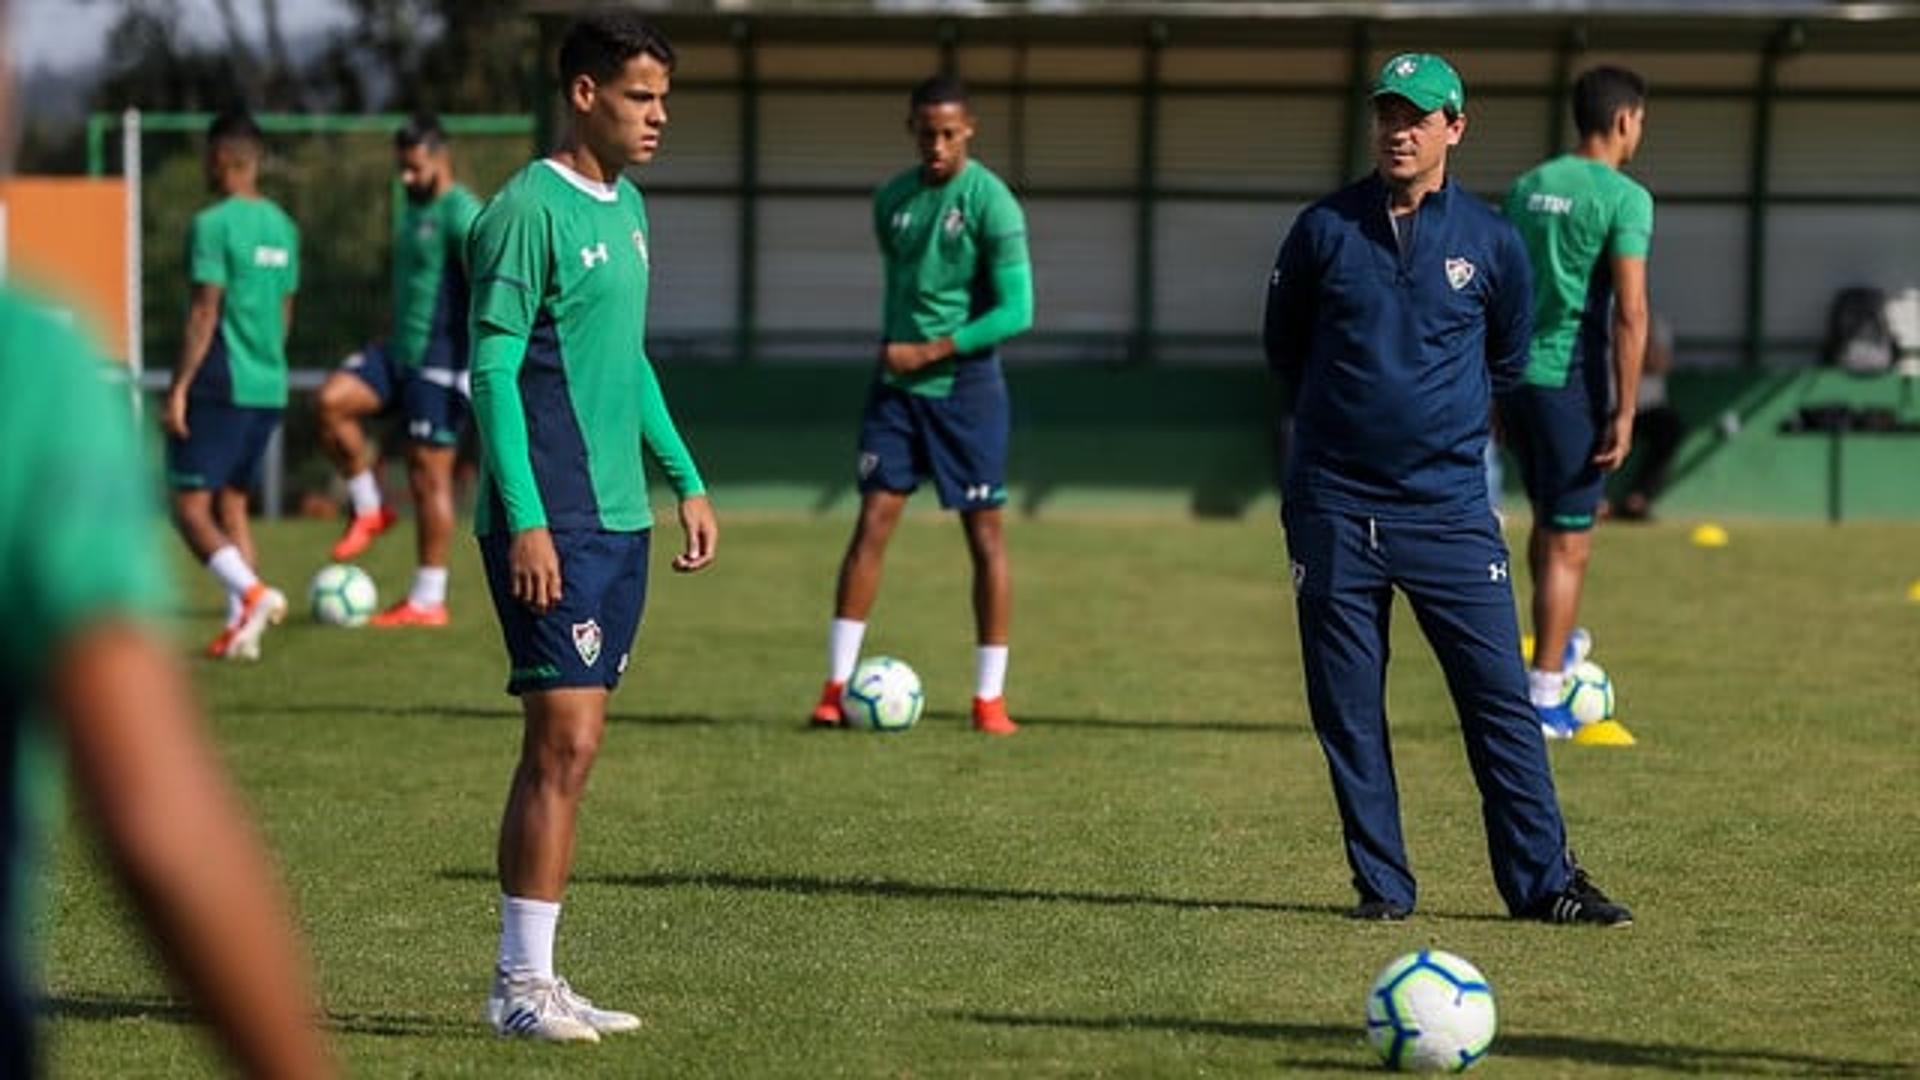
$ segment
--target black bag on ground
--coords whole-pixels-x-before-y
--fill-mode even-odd
[[[1825,362],[1831,366],[1855,373],[1870,374],[1886,372],[1892,365],[1896,351],[1885,313],[1886,297],[1881,290],[1868,287],[1850,287],[1837,292],[1830,306],[1826,340],[1823,352]]]

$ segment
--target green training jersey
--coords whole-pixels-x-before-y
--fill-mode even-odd
[[[56,762],[42,713],[52,659],[75,634],[102,620],[156,614],[167,601],[156,508],[150,497],[151,474],[142,460],[124,383],[109,380],[109,365],[59,320],[10,290],[0,290],[0,462],[0,592],[8,606],[0,631],[0,820],[0,960],[0,1002],[17,1003],[24,988],[4,984],[25,967],[27,898],[20,888],[37,877],[22,871],[35,836],[59,809]],[[6,1025],[0,1022],[0,1061],[5,1059]]]
[[[1027,266],[1029,257],[1024,213],[1007,185],[985,165],[971,159],[958,174],[940,186],[926,184],[919,166],[900,173],[878,189],[873,200],[873,225],[884,265],[883,334],[888,342],[926,342],[949,336],[994,305],[996,298],[990,277],[996,267]],[[901,377],[886,371],[885,381],[918,394],[941,397],[951,392],[958,360],[950,359]]]
[[[229,197],[195,215],[189,231],[189,280],[196,285],[212,285],[222,289],[219,325],[207,356],[190,389],[191,395],[252,407],[283,407],[287,400],[284,299],[297,290],[299,277],[299,232],[291,218],[274,203],[262,197]]]
[[[1569,153],[1546,162],[1518,178],[1507,198],[1504,212],[1525,241],[1534,275],[1534,326],[1525,380],[1533,385],[1563,387],[1578,362],[1602,363],[1606,354],[1613,294],[1612,258],[1645,258],[1649,253],[1653,224],[1653,199],[1643,186],[1609,165]]]
[[[407,203],[397,222],[393,242],[393,324],[388,347],[389,354],[402,369],[414,370],[424,367],[462,369],[467,365],[466,332],[468,292],[464,260],[468,231],[482,204],[468,189],[457,184],[427,203]]]
[[[623,177],[611,185],[590,180],[547,158],[527,165],[491,200],[474,223],[469,242],[474,414],[483,449],[483,483],[475,515],[479,533],[534,528],[639,531],[652,526],[641,451],[648,450],[682,499],[705,491],[690,454],[671,419],[643,344],[650,265],[647,218],[641,192]]]

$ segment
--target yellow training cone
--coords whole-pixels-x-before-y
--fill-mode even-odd
[[[1531,662],[1534,646],[1534,636],[1530,633],[1521,635],[1521,652],[1524,661]],[[1920,582],[1916,582],[1915,589],[1920,589]],[[1920,595],[1915,597],[1920,600]]]
[[[1912,602],[1920,603],[1920,580],[1916,580],[1909,587],[1907,591],[1907,598]]]
[[[1693,529],[1690,536],[1691,543],[1697,547],[1714,548],[1727,546],[1730,540],[1728,532],[1720,525],[1713,523],[1702,523]]]
[[[1624,725],[1615,720],[1605,720],[1580,726],[1574,733],[1571,741],[1577,745],[1622,747],[1636,745],[1636,739]]]

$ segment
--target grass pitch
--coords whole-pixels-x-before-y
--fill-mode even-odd
[[[1640,747],[1552,749],[1573,841],[1601,885],[1636,909],[1630,931],[1548,928],[1504,919],[1486,865],[1477,801],[1437,669],[1404,608],[1396,618],[1390,702],[1410,846],[1422,884],[1421,911],[1403,926],[1352,925],[1337,914],[1350,898],[1324,766],[1305,714],[1281,536],[1270,523],[1205,524],[1167,518],[1015,521],[1011,533],[1018,592],[1010,699],[1024,734],[992,742],[963,730],[972,664],[963,545],[954,525],[928,514],[901,526],[868,646],[915,663],[929,688],[930,715],[904,736],[806,732],[800,721],[818,689],[832,576],[848,520],[725,518],[720,565],[692,579],[657,571],[647,621],[594,778],[559,942],[559,965],[586,994],[646,1014],[647,1029],[588,1048],[498,1041],[479,1020],[497,929],[492,843],[519,727],[471,542],[457,545],[451,630],[327,630],[299,618],[269,636],[258,666],[195,664],[220,743],[286,867],[341,1057],[361,1076],[745,1076],[1344,1075],[1374,1067],[1362,1037],[1363,995],[1376,970],[1401,951],[1434,944],[1471,958],[1495,985],[1502,1023],[1485,1076],[1908,1076],[1920,1055],[1915,705],[1920,702],[1920,611],[1902,592],[1920,572],[1920,529],[1737,525],[1728,549],[1693,549],[1679,525],[1602,530],[1585,615]],[[56,1076],[197,1076],[218,1062],[134,935],[84,833],[69,830],[53,859],[47,908],[47,1025]],[[289,524],[262,531],[268,577],[297,592],[320,562],[332,529]],[[196,643],[215,630],[217,597],[203,575],[188,575],[182,639]],[[403,528],[365,561],[390,598],[407,584],[411,540]]]

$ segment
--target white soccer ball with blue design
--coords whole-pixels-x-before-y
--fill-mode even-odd
[[[1368,1039],[1389,1069],[1421,1072],[1464,1071],[1488,1053],[1496,1032],[1496,1010],[1492,989],[1480,971],[1463,958],[1440,950],[1424,950],[1399,957],[1381,972],[1369,993],[1366,1008]]]
[[[1566,703],[1575,720],[1583,726],[1610,719],[1615,715],[1615,689],[1607,672],[1598,664],[1590,660],[1583,660],[1568,670],[1565,683]]]
[[[842,710],[846,724],[851,727],[882,732],[904,731],[914,726],[920,718],[924,707],[924,695],[920,679],[911,667],[902,660],[881,656],[862,660],[848,681],[842,695]]]
[[[329,564],[316,573],[310,584],[309,593],[310,606],[314,619],[322,624],[345,627],[357,627],[365,624],[374,612],[377,604],[377,589],[371,577],[357,566],[342,564]]]

